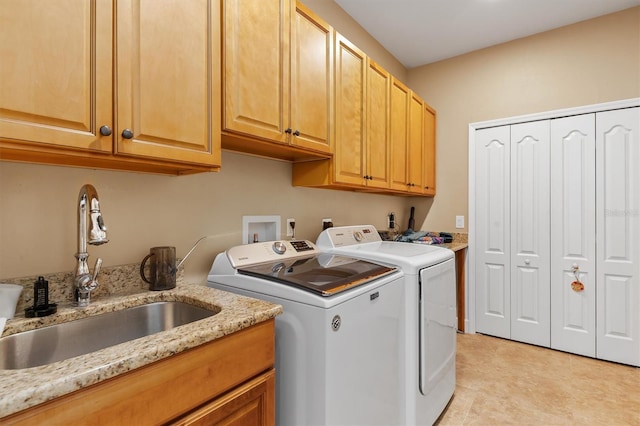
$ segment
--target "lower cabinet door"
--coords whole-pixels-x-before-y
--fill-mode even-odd
[[[243,426],[248,425],[273,425],[275,421],[275,370],[271,370],[218,398],[208,403],[186,416],[175,422],[176,425],[218,425],[218,424]]]

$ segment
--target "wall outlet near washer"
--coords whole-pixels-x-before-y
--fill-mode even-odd
[[[324,230],[328,228],[333,227],[332,219],[330,218],[323,218],[322,221],[322,229]]]
[[[289,218],[285,221],[287,221],[286,232],[286,236],[289,237],[293,237],[295,234],[295,230],[294,232],[295,226],[295,219],[293,218]]]

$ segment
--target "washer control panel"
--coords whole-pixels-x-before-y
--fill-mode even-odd
[[[238,246],[228,249],[226,253],[233,267],[238,267],[277,260],[287,259],[318,254],[321,252],[311,241],[303,240],[277,240],[279,241],[263,242]]]
[[[329,228],[323,231],[319,236],[317,242],[318,246],[325,249],[332,248],[382,241],[375,227],[371,225],[361,225],[357,226],[350,226]]]

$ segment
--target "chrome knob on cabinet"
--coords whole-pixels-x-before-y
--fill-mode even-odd
[[[122,132],[122,137],[126,139],[132,139],[133,137],[133,132],[129,129],[124,129]]]
[[[99,131],[102,136],[109,136],[112,134],[112,130],[109,126],[105,125],[104,125],[100,127]]]
[[[529,264],[531,263],[529,259],[527,259],[523,262],[527,265],[531,265]]]

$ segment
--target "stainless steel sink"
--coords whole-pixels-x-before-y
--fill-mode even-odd
[[[21,369],[45,365],[58,361],[85,354],[173,328],[215,315],[217,312],[181,302],[156,302],[148,304],[36,329],[15,334],[0,339],[0,369]]]

